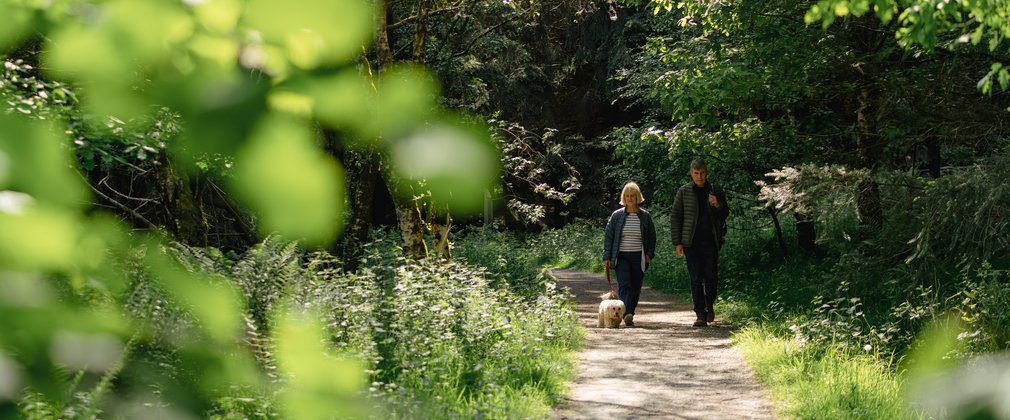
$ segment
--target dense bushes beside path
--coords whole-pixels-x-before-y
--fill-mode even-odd
[[[570,355],[580,336],[569,298],[554,288],[554,279],[539,272],[536,265],[499,266],[493,274],[472,264],[403,260],[393,236],[379,233],[358,273],[343,273],[334,257],[321,253],[306,254],[294,244],[270,238],[241,256],[225,256],[215,251],[176,245],[167,251],[191,271],[225,276],[246,299],[244,346],[249,347],[261,371],[270,378],[271,387],[260,389],[236,385],[205,414],[214,418],[279,418],[286,379],[277,374],[275,331],[276,313],[281,308],[315,314],[323,328],[327,351],[355,357],[368,373],[367,403],[347,402],[375,418],[452,418],[457,417],[526,418],[547,416],[574,372]],[[150,337],[140,340],[128,355],[125,370],[154,369],[169,379],[157,385],[109,375],[116,393],[149,393],[174,392],[163,383],[186,386],[194,358],[178,345],[180,337],[198,333],[186,311],[173,304],[158,286],[137,270],[124,311],[143,324]],[[94,384],[76,383],[71,371],[66,378],[68,400],[51,402],[38,393],[27,393],[20,406],[23,416],[30,418],[73,417],[82,413],[99,413],[116,399],[89,388]],[[502,261],[514,260],[510,252],[500,255]]]

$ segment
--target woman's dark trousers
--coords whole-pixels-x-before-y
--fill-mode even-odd
[[[718,260],[718,248],[713,244],[701,245],[684,248],[685,256],[691,282],[691,288],[694,311],[700,319],[706,319],[707,309],[713,307],[716,297],[718,282],[717,264]]]
[[[616,270],[618,287],[618,296],[625,303],[625,314],[634,314],[639,301],[643,284],[644,274],[642,270],[642,251],[636,251],[634,252],[619,252],[616,266]]]

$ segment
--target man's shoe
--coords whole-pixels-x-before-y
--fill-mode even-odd
[[[623,319],[624,319],[624,322],[627,327],[633,327],[634,325],[633,318],[633,314],[626,314]]]
[[[699,316],[693,324],[694,327],[703,327],[707,326],[707,323],[705,319]]]
[[[707,309],[706,314],[707,312],[706,321],[709,322],[714,322],[715,318],[714,309],[710,307],[710,308]]]

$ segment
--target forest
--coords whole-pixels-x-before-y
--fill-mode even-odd
[[[719,263],[722,290],[715,310],[735,325],[733,341],[770,395],[781,418],[1010,418],[1010,358],[1010,43],[1010,3],[990,0],[388,0],[50,0],[0,0],[0,418],[550,418],[576,372],[573,356],[585,335],[570,297],[550,273],[551,267],[603,273],[604,228],[629,180],[639,184],[658,233],[657,257],[645,277],[646,285],[690,299],[690,279],[671,242],[671,211],[678,188],[690,182],[689,163],[703,157],[732,209]]]

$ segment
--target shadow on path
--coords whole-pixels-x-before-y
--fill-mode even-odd
[[[552,270],[560,285],[572,292],[581,323],[587,328],[585,347],[579,353],[578,374],[567,399],[552,415],[557,419],[639,418],[702,419],[771,419],[772,407],[759,387],[750,369],[730,345],[731,328],[717,321],[706,328],[691,327],[695,318],[690,303],[645,286],[635,317],[635,328],[601,329],[596,327],[599,296],[610,290],[606,280],[600,275],[576,271]]]

